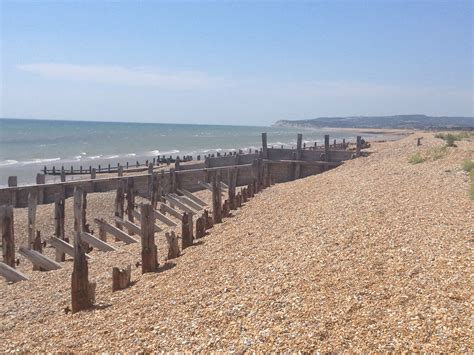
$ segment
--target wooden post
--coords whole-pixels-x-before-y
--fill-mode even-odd
[[[203,217],[205,225],[205,230],[207,230],[213,227],[213,220],[211,216],[209,216],[209,214],[208,210],[204,210],[202,217]]]
[[[2,247],[3,259],[4,263],[13,268],[15,268],[15,253],[14,230],[14,223],[13,206],[0,206],[0,228],[2,239]]]
[[[178,257],[180,254],[178,242],[178,239],[173,231],[165,233],[165,237],[168,243],[168,251],[167,260],[170,260]]]
[[[126,196],[127,206],[126,210],[128,219],[132,222],[134,221],[133,211],[135,207],[135,202],[134,185],[134,181],[132,177],[131,177],[127,179],[127,187]],[[133,233],[130,234],[133,235]]]
[[[301,160],[302,152],[302,134],[298,134],[297,137],[297,145],[296,158],[295,160],[299,161]],[[294,174],[294,179],[299,179],[301,176],[301,166],[299,163],[295,163]]]
[[[119,178],[120,177],[124,176],[123,175],[123,166],[118,166],[118,170],[117,170]]]
[[[228,187],[229,185],[228,192],[228,196],[229,206],[230,210],[235,210],[236,208],[236,203],[235,199],[236,193],[237,171],[238,172],[236,167],[233,168],[229,169],[228,170],[229,176]]]
[[[223,204],[222,209],[222,214],[224,218],[228,218],[230,215],[230,208],[228,200],[226,199]]]
[[[41,204],[43,203],[44,199],[44,191],[43,187],[39,186],[38,187],[38,203]],[[45,175],[38,173],[36,177],[36,184],[39,185],[44,185],[45,183]]]
[[[39,252],[37,253],[42,253],[42,249],[41,233],[40,231],[36,231],[36,235],[34,241],[32,245],[32,248],[33,250]],[[36,271],[47,271],[35,264],[33,264],[33,270]]]
[[[81,234],[83,231],[83,220],[82,222],[83,214],[83,190],[77,186],[74,191],[74,228],[75,232],[74,245],[74,259],[71,286],[72,312],[73,313],[92,307],[91,297],[89,289],[90,287],[88,279],[88,263],[86,258],[86,254],[81,242]]]
[[[158,266],[157,253],[157,249],[154,238],[154,224],[155,220],[152,207],[149,203],[140,205],[141,217],[141,243],[142,249],[141,253],[142,261],[142,273],[153,272],[157,270]]]
[[[264,159],[268,159],[268,155],[267,138],[267,133],[262,133],[262,145],[263,157]]]
[[[191,216],[187,213],[185,212],[183,213],[182,224],[182,250],[193,245],[193,239],[191,233],[189,221]]]
[[[8,187],[16,187],[17,185],[17,176],[9,176],[8,179]],[[11,205],[14,207],[16,207],[17,195],[17,191],[13,190],[12,192],[11,190]]]
[[[221,186],[220,182],[221,182],[220,172],[216,171],[213,175],[212,182],[212,186],[213,214],[213,222],[214,224],[221,223],[222,221],[222,203],[221,190]]]
[[[244,187],[241,191],[242,198],[242,202],[245,203],[248,201],[247,192],[247,188]]]
[[[205,236],[206,227],[205,223],[205,219],[206,217],[204,215],[196,219],[196,240]]]
[[[114,215],[119,218],[122,219],[124,218],[124,203],[125,199],[124,192],[125,188],[124,187],[126,183],[124,180],[119,180],[117,183],[117,187],[115,201],[115,208]],[[104,235],[99,235],[99,238],[104,241],[106,241],[106,233],[101,233]],[[119,223],[115,223],[117,228],[122,229],[121,225]]]
[[[362,145],[361,140],[361,136],[357,136],[356,149],[356,156],[360,156],[361,152],[361,147]]]
[[[329,135],[325,135],[324,138],[324,153],[325,161],[329,161],[330,160],[329,153]]]
[[[37,192],[33,190],[28,194],[28,248],[32,250],[35,239],[36,229],[36,214],[38,198],[37,197]]]
[[[63,166],[61,169],[60,180],[61,182],[65,182],[66,180],[66,174]]]
[[[236,197],[237,201],[237,207],[239,207],[239,209],[242,205],[242,197],[240,192],[239,192]]]
[[[131,265],[127,265],[129,266],[125,269],[122,269],[117,267],[113,267],[112,274],[112,290],[113,292],[127,288],[130,284],[131,276]]]
[[[96,168],[92,168],[91,173],[91,179],[96,179]]]
[[[54,234],[56,238],[61,240],[65,240],[65,229],[64,225],[65,221],[65,201],[61,194],[56,194],[55,197],[54,220],[55,230]],[[56,248],[56,256],[55,261],[65,261],[65,254]]]

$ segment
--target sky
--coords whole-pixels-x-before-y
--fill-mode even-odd
[[[421,113],[430,115],[474,116],[473,73],[473,1],[407,1],[359,0],[337,1],[99,1],[52,1],[0,0],[1,28],[0,117],[145,122],[268,125],[280,119],[302,119],[326,116],[381,115]]]

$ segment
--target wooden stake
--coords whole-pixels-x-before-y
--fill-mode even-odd
[[[0,229],[2,237],[2,247],[3,259],[4,263],[11,267],[11,268],[15,268],[15,254],[14,231],[14,223],[13,206],[0,206]]]
[[[42,253],[42,249],[41,233],[40,231],[36,231],[36,236],[33,243],[32,248],[33,250],[39,252],[37,253]],[[33,270],[42,271],[46,271],[34,264],[33,266]]]
[[[135,201],[134,186],[134,182],[133,178],[128,178],[127,181],[127,189],[126,193],[127,207],[127,215],[128,219],[132,222],[134,221],[133,211],[135,207]]]
[[[222,208],[221,185],[220,183],[221,179],[220,174],[218,171],[213,175],[212,182],[212,188],[213,212],[213,222],[214,224],[221,223],[222,221]]]
[[[115,210],[114,215],[122,220],[124,216],[124,202],[125,198],[124,194],[125,186],[125,181],[123,180],[119,180],[116,192],[115,203]],[[122,226],[118,223],[116,223],[116,227],[122,230]],[[105,236],[100,236],[102,241],[106,241],[106,236],[104,240],[101,238]]]
[[[140,206],[141,216],[141,240],[142,250],[141,254],[142,260],[142,273],[152,272],[156,271],[158,267],[157,254],[157,248],[155,244],[154,235],[154,222],[155,220],[152,206],[149,204],[143,204]]]
[[[170,260],[176,258],[180,255],[179,247],[178,243],[178,239],[175,234],[172,230],[171,233],[167,232],[165,234],[166,239],[168,243],[168,251],[167,260]]]
[[[83,232],[83,205],[83,190],[77,186],[74,191],[74,228],[75,232],[74,247],[74,260],[71,286],[72,314],[82,310],[90,308],[92,305],[91,298],[89,293],[88,266],[85,250],[83,248],[81,241],[81,232]]]
[[[190,227],[190,216],[187,212],[183,213],[182,224],[182,250],[193,245],[193,240]]]
[[[65,199],[59,194],[55,194],[55,210],[54,214],[55,234],[54,232],[55,237],[61,240],[65,240],[65,230],[64,226],[65,220]],[[56,249],[56,256],[55,261],[65,261],[65,254],[58,249]]]
[[[113,292],[127,288],[130,284],[131,276],[131,265],[128,265],[126,269],[121,269],[117,267],[113,267],[112,274],[112,290]]]
[[[228,169],[228,176],[229,174],[228,183],[229,183],[228,196],[229,206],[230,210],[235,210],[236,208],[236,203],[235,199],[236,193],[237,171],[237,167],[233,167],[235,168]]]
[[[28,194],[28,248],[32,249],[35,240],[36,226],[36,216],[37,204],[38,200],[37,197],[37,192],[33,190]]]
[[[205,219],[208,218],[204,215],[196,219],[196,238],[198,239],[204,237],[206,232],[206,224]]]

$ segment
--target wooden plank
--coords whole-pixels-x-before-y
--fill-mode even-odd
[[[99,219],[95,218],[94,220],[96,224],[106,232],[126,243],[126,244],[137,243],[138,241],[123,231],[110,224],[106,222],[102,219]]]
[[[175,218],[179,219],[182,222],[183,214],[177,211],[171,207],[161,202],[158,205],[160,209],[161,212],[168,213]]]
[[[189,207],[180,201],[168,194],[169,195],[164,196],[165,200],[169,202],[171,205],[175,205],[176,206],[183,211],[187,213],[192,215],[197,214],[198,211],[195,210]]]
[[[176,227],[178,225],[166,216],[160,212],[156,210],[154,210],[155,219],[157,219],[159,220],[168,226],[172,227]]]
[[[116,251],[117,249],[105,242],[94,236],[93,235],[86,232],[82,232],[81,235],[81,239],[94,247],[104,252]]]
[[[74,246],[61,239],[55,237],[51,237],[51,239],[47,240],[47,243],[54,247],[56,250],[63,254],[67,254],[71,256],[72,257],[74,257]],[[90,255],[86,254],[86,259],[90,259],[92,258]]]
[[[5,278],[8,282],[16,282],[29,280],[29,278],[25,275],[6,264],[2,262],[0,262],[0,275]]]
[[[212,192],[212,188],[211,184],[206,182],[200,181],[199,180],[198,184],[206,189],[207,189]]]
[[[178,189],[177,192],[182,195],[186,197],[203,207],[205,207],[209,205],[202,200],[188,191],[183,189]]]
[[[130,232],[128,233],[132,232],[135,234],[141,235],[140,234],[141,230],[140,226],[137,225],[127,220],[120,219],[119,217],[115,217],[115,219],[116,223],[123,227],[124,227]],[[139,213],[138,216],[140,216]]]
[[[176,200],[181,202],[197,212],[201,211],[203,208],[202,206],[198,204],[184,196],[180,196],[176,194],[169,194],[172,198],[176,199]]]
[[[53,260],[34,250],[29,249],[24,247],[20,247],[19,252],[22,255],[26,258],[33,264],[38,267],[46,271],[50,271],[60,269],[61,265]]]
[[[134,218],[138,220],[139,222],[141,219],[141,214],[136,210],[133,211]],[[159,232],[163,231],[163,229],[157,225],[155,224],[154,223],[154,228],[155,232],[159,233]],[[134,229],[133,232],[134,233],[136,233],[140,235],[138,231],[137,233]],[[135,225],[139,228],[141,228],[137,226],[139,225]],[[131,231],[130,229],[129,232]],[[127,222],[129,222],[128,220]]]

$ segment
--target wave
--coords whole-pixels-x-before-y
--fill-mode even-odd
[[[135,153],[129,153],[124,156],[128,157],[132,157],[138,155]]]
[[[24,161],[18,162],[23,165],[36,164],[47,163],[61,160],[60,156],[56,158],[51,158],[35,159]]]
[[[5,161],[0,161],[0,166],[4,166],[13,165],[19,163],[18,161],[14,160],[3,160]]]

